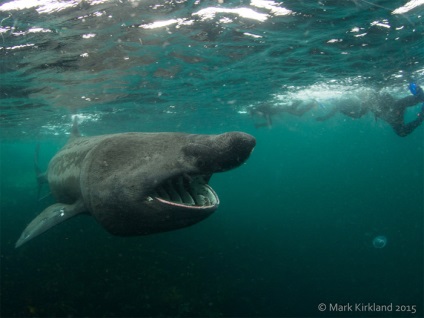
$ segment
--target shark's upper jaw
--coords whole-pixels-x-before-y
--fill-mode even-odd
[[[170,206],[188,209],[199,209],[203,210],[207,209],[211,209],[215,210],[219,204],[219,199],[216,193],[207,183],[210,178],[210,175],[194,175],[183,174],[167,179],[155,188],[155,189],[147,198],[147,200],[156,200],[162,203]]]

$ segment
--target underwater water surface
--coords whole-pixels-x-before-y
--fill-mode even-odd
[[[0,174],[0,254],[0,316],[5,317],[305,317],[423,317],[424,200],[424,127],[419,127],[406,137],[398,137],[388,123],[369,114],[357,119],[339,114],[323,122],[315,120],[331,109],[335,99],[345,95],[358,96],[368,90],[387,92],[396,98],[409,97],[408,84],[414,82],[424,87],[424,1],[369,1],[37,1],[14,1],[0,3]],[[209,134],[238,130],[254,135],[257,144],[249,159],[240,168],[213,175],[210,183],[220,197],[220,208],[206,220],[187,228],[154,235],[122,238],[107,233],[90,215],[72,218],[16,249],[14,245],[27,224],[46,207],[56,202],[45,186],[39,201],[34,168],[34,150],[40,145],[39,164],[44,171],[53,155],[68,141],[74,115],[78,118],[80,132],[85,136],[133,131],[148,132],[166,131]],[[264,103],[278,105],[298,100],[313,100],[316,104],[301,117],[283,112],[272,117],[272,126],[259,127],[264,118],[251,117],[251,109]],[[422,104],[407,109],[406,121],[416,119]]]

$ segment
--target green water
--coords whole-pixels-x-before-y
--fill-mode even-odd
[[[424,219],[424,127],[419,127],[404,139],[396,135],[388,124],[369,113],[358,120],[339,114],[322,123],[315,119],[331,110],[333,101],[348,93],[357,96],[365,90],[391,93],[396,99],[410,95],[407,84],[413,81],[424,87],[424,6],[422,1],[224,1],[46,1],[22,5],[17,0],[0,3],[0,222],[0,317],[423,317]],[[74,113],[78,115],[80,131],[87,136],[132,131],[152,132],[169,131],[209,134],[238,130],[254,135],[258,144],[248,161],[239,168],[212,176],[211,184],[220,197],[220,207],[211,217],[189,228],[143,237],[122,238],[110,235],[90,216],[79,216],[66,221],[15,250],[14,245],[27,224],[46,207],[56,202],[52,195],[38,201],[34,165],[34,150],[40,144],[40,164],[43,169],[68,139]],[[249,116],[249,109],[264,103],[279,105],[296,100],[315,100],[318,104],[300,118],[286,113],[274,116],[272,128],[254,128],[259,119]],[[383,235],[388,239],[384,248],[373,247],[373,238]],[[408,109],[406,120],[415,119],[421,105]],[[156,21],[167,21],[168,26],[149,28]],[[245,8],[262,15],[245,17]],[[46,196],[50,191],[46,186],[41,193]]]
[[[250,126],[240,127],[256,136],[257,146],[248,162],[237,170],[215,175],[211,183],[220,196],[222,204],[216,213],[206,220],[190,228],[146,237],[120,238],[109,235],[92,218],[81,216],[64,223],[15,251],[14,244],[27,222],[52,201],[52,197],[37,203],[32,161],[34,143],[2,143],[2,219],[1,226],[2,258],[2,311],[5,316],[170,316],[319,316],[318,303],[369,303],[417,306],[422,314],[423,216],[423,172],[422,137],[419,133],[402,140],[388,129],[374,128],[362,122],[352,121],[334,129],[311,123],[294,123],[291,130],[283,126],[255,132]],[[388,244],[382,249],[373,248],[372,241],[376,235],[386,235]],[[59,145],[52,143],[41,144],[43,153],[54,153]],[[400,313],[387,312],[381,316],[408,316]],[[371,316],[369,312],[360,316]]]

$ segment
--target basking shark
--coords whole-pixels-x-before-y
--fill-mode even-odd
[[[32,220],[23,232],[15,246],[18,247],[46,231],[50,228],[78,214],[87,213],[94,217],[106,230],[115,235],[125,236],[146,235],[187,227],[204,219],[216,210],[219,204],[219,198],[208,182],[213,173],[226,171],[238,167],[247,160],[256,143],[255,138],[243,132],[231,132],[215,135],[207,135],[176,133],[124,133],[81,138],[75,125],[70,141],[50,160],[46,176],[50,191],[59,202],[48,207]]]

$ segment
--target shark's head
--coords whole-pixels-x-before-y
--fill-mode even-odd
[[[117,235],[142,235],[172,230],[192,225],[204,219],[216,210],[219,204],[219,198],[208,182],[214,173],[226,171],[240,166],[249,156],[255,145],[255,138],[242,132],[230,132],[218,135],[196,135],[173,133],[140,134],[136,133],[113,135],[99,144],[88,154],[81,172],[81,190],[85,205],[98,222],[110,232]]]

